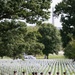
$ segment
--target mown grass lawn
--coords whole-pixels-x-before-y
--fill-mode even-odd
[[[49,59],[65,59],[65,56],[63,55],[54,55],[50,54],[49,57]]]
[[[51,59],[66,59],[64,55],[60,55],[50,54],[48,58]],[[36,56],[37,59],[44,59],[44,55],[40,55],[42,56]]]

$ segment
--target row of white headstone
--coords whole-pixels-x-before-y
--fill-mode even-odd
[[[25,59],[27,60],[22,61],[24,60],[0,60],[0,75],[6,75],[4,74],[13,75],[15,70],[17,74],[18,75],[22,75],[23,73],[21,72],[25,72],[26,75],[32,75],[33,72],[35,72],[39,75],[40,75],[41,72],[43,75],[49,75],[50,72],[51,74],[52,75],[57,75],[55,74],[62,75],[65,73],[67,74],[65,75],[75,75],[75,63],[72,62],[72,60],[66,59],[61,59],[63,60],[59,59],[60,60],[54,59],[47,59],[49,60],[45,59],[38,59],[34,60],[30,59]]]

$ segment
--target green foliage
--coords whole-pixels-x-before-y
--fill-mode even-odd
[[[48,19],[50,15],[50,11],[47,9],[50,9],[51,0],[45,0],[47,1],[39,0],[0,0],[0,20],[4,18],[8,19],[6,18],[11,19],[20,19],[24,20],[28,23],[34,23],[38,21],[43,21]]]
[[[20,55],[23,51],[25,47],[25,43],[24,36],[27,31],[26,26],[26,24],[25,23],[13,21],[9,22],[6,20],[4,22],[0,22],[0,55],[1,57],[5,56],[14,57],[14,58],[18,56],[19,56],[19,53]]]
[[[45,45],[45,49],[43,51],[44,54],[48,56],[50,52],[52,55],[52,53],[56,53],[57,54],[60,47],[61,42],[60,39],[61,39],[60,36],[59,32],[54,26],[50,24],[45,24],[45,23],[41,25],[38,30],[42,37],[40,38],[40,42],[44,44]]]
[[[26,49],[25,53],[35,55],[36,57],[36,54],[42,54],[42,50],[44,49],[44,45],[43,44],[39,42],[38,37],[39,37],[39,33],[38,32],[33,30],[33,32],[28,32],[25,38],[26,40]]]
[[[62,0],[62,2],[60,2],[57,6],[56,4],[55,11],[56,12],[54,12],[56,16],[62,15],[61,16],[61,20],[62,24],[61,35],[62,35],[63,47],[67,47],[65,46],[67,45],[70,40],[71,42],[71,38],[75,37],[75,0]]]
[[[27,23],[38,23],[49,19],[50,15],[50,10],[49,10],[50,8],[51,0],[0,0],[0,21],[1,19],[0,26],[0,56],[2,57],[4,56],[15,57],[13,58],[17,57],[21,57],[21,54],[24,52],[26,52],[25,48],[26,49],[30,51],[31,51],[30,55],[31,54],[34,54],[32,53],[33,51],[35,54],[40,53],[40,49],[41,51],[44,47],[44,45],[42,43],[38,42],[37,36],[38,38],[39,34],[38,33],[32,30],[32,32],[28,31],[27,33],[26,24],[18,21],[11,21],[14,20],[23,20]],[[9,21],[6,21],[6,19],[10,20],[8,19],[12,20],[8,22]],[[36,52],[37,50],[37,53]]]
[[[32,32],[37,31],[39,27],[37,26],[27,26],[27,32]]]
[[[64,51],[65,52],[64,55],[69,58],[71,59],[75,59],[75,40],[72,40],[66,47]]]

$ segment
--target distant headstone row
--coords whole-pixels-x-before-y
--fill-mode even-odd
[[[32,72],[32,75],[38,75],[38,73],[36,72]],[[17,71],[14,71],[14,75],[17,75]],[[26,73],[24,72],[21,73],[24,75],[26,75]],[[40,75],[44,75],[42,71],[40,74]],[[63,75],[66,75],[66,72],[63,72]],[[60,75],[59,71],[58,73],[57,71],[57,75]],[[51,72],[48,72],[49,75],[51,75]]]

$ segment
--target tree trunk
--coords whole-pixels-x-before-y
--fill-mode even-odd
[[[48,53],[47,55],[47,60],[48,58]]]
[[[44,56],[44,59],[48,59],[48,54]]]
[[[3,56],[0,58],[3,59]]]
[[[47,55],[45,55],[44,58],[45,60],[47,57]]]

